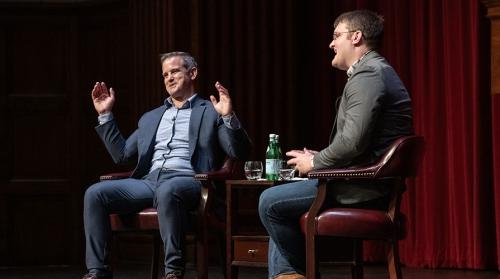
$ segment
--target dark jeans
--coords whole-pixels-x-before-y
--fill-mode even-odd
[[[273,187],[266,190],[261,194],[259,202],[259,213],[262,223],[270,235],[268,260],[269,266],[269,278],[274,278],[277,274],[298,273],[305,274],[305,240],[300,228],[299,220],[302,215],[308,211],[316,196],[318,181],[314,179],[285,184]],[[388,203],[388,199],[384,197],[379,199],[353,204],[345,205],[335,202],[335,198],[330,196],[327,199],[329,203],[327,206],[332,206],[360,208],[375,208],[380,209],[387,208]]]
[[[161,237],[164,243],[165,261],[165,272],[182,271],[185,265],[184,252],[185,233],[188,222],[188,212],[196,208],[199,204],[201,183],[193,178],[193,174],[188,174],[176,172],[163,172],[156,170],[143,179],[127,179],[98,182],[87,189],[84,199],[84,222],[86,245],[86,264],[89,271],[99,271],[107,268],[106,258],[111,234],[110,224],[108,215],[113,213],[126,214],[137,212],[145,208],[155,206],[157,210]]]

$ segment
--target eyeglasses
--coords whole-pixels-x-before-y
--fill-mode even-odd
[[[357,30],[349,30],[351,31],[338,32],[334,32],[333,35],[333,40],[337,40],[342,34],[347,33],[357,32]]]

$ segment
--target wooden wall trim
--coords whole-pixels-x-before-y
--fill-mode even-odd
[[[482,0],[481,2],[488,8],[494,7],[496,6],[500,6],[500,0]]]
[[[491,61],[490,59],[491,67],[491,94],[493,95],[500,94],[500,0],[483,0],[482,2],[486,5],[487,9],[487,16],[490,20],[491,24],[490,32],[491,48]]]

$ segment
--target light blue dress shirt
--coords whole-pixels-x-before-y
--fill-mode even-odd
[[[189,154],[189,125],[192,108],[191,107],[191,102],[197,95],[195,94],[188,99],[181,108],[176,108],[173,103],[170,97],[165,100],[164,104],[167,108],[165,111],[159,124],[155,139],[154,150],[150,172],[160,168],[167,170],[185,172],[195,174],[191,164]],[[233,112],[229,115],[222,117],[224,124],[231,129],[239,129],[240,125],[239,121]],[[113,119],[112,113],[98,116],[99,125],[101,125]]]

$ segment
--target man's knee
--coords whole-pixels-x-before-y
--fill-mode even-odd
[[[164,202],[169,201],[175,197],[175,190],[172,188],[174,187],[158,187],[156,190],[156,191],[155,195],[158,202]]]
[[[99,186],[99,183],[97,183],[90,186],[90,187],[86,189],[84,196],[84,202],[87,203],[92,202],[98,200],[101,194],[101,190]]]
[[[261,218],[266,218],[269,208],[274,200],[271,189],[267,189],[261,194],[259,198],[258,211]]]
[[[180,177],[176,178],[169,179],[166,183],[162,183],[156,190],[155,195],[155,206],[164,206],[168,207],[174,204],[182,204],[183,207],[190,208],[197,205],[199,201],[200,197],[200,192],[201,184],[198,182],[193,182],[193,178],[189,179],[189,178]]]

